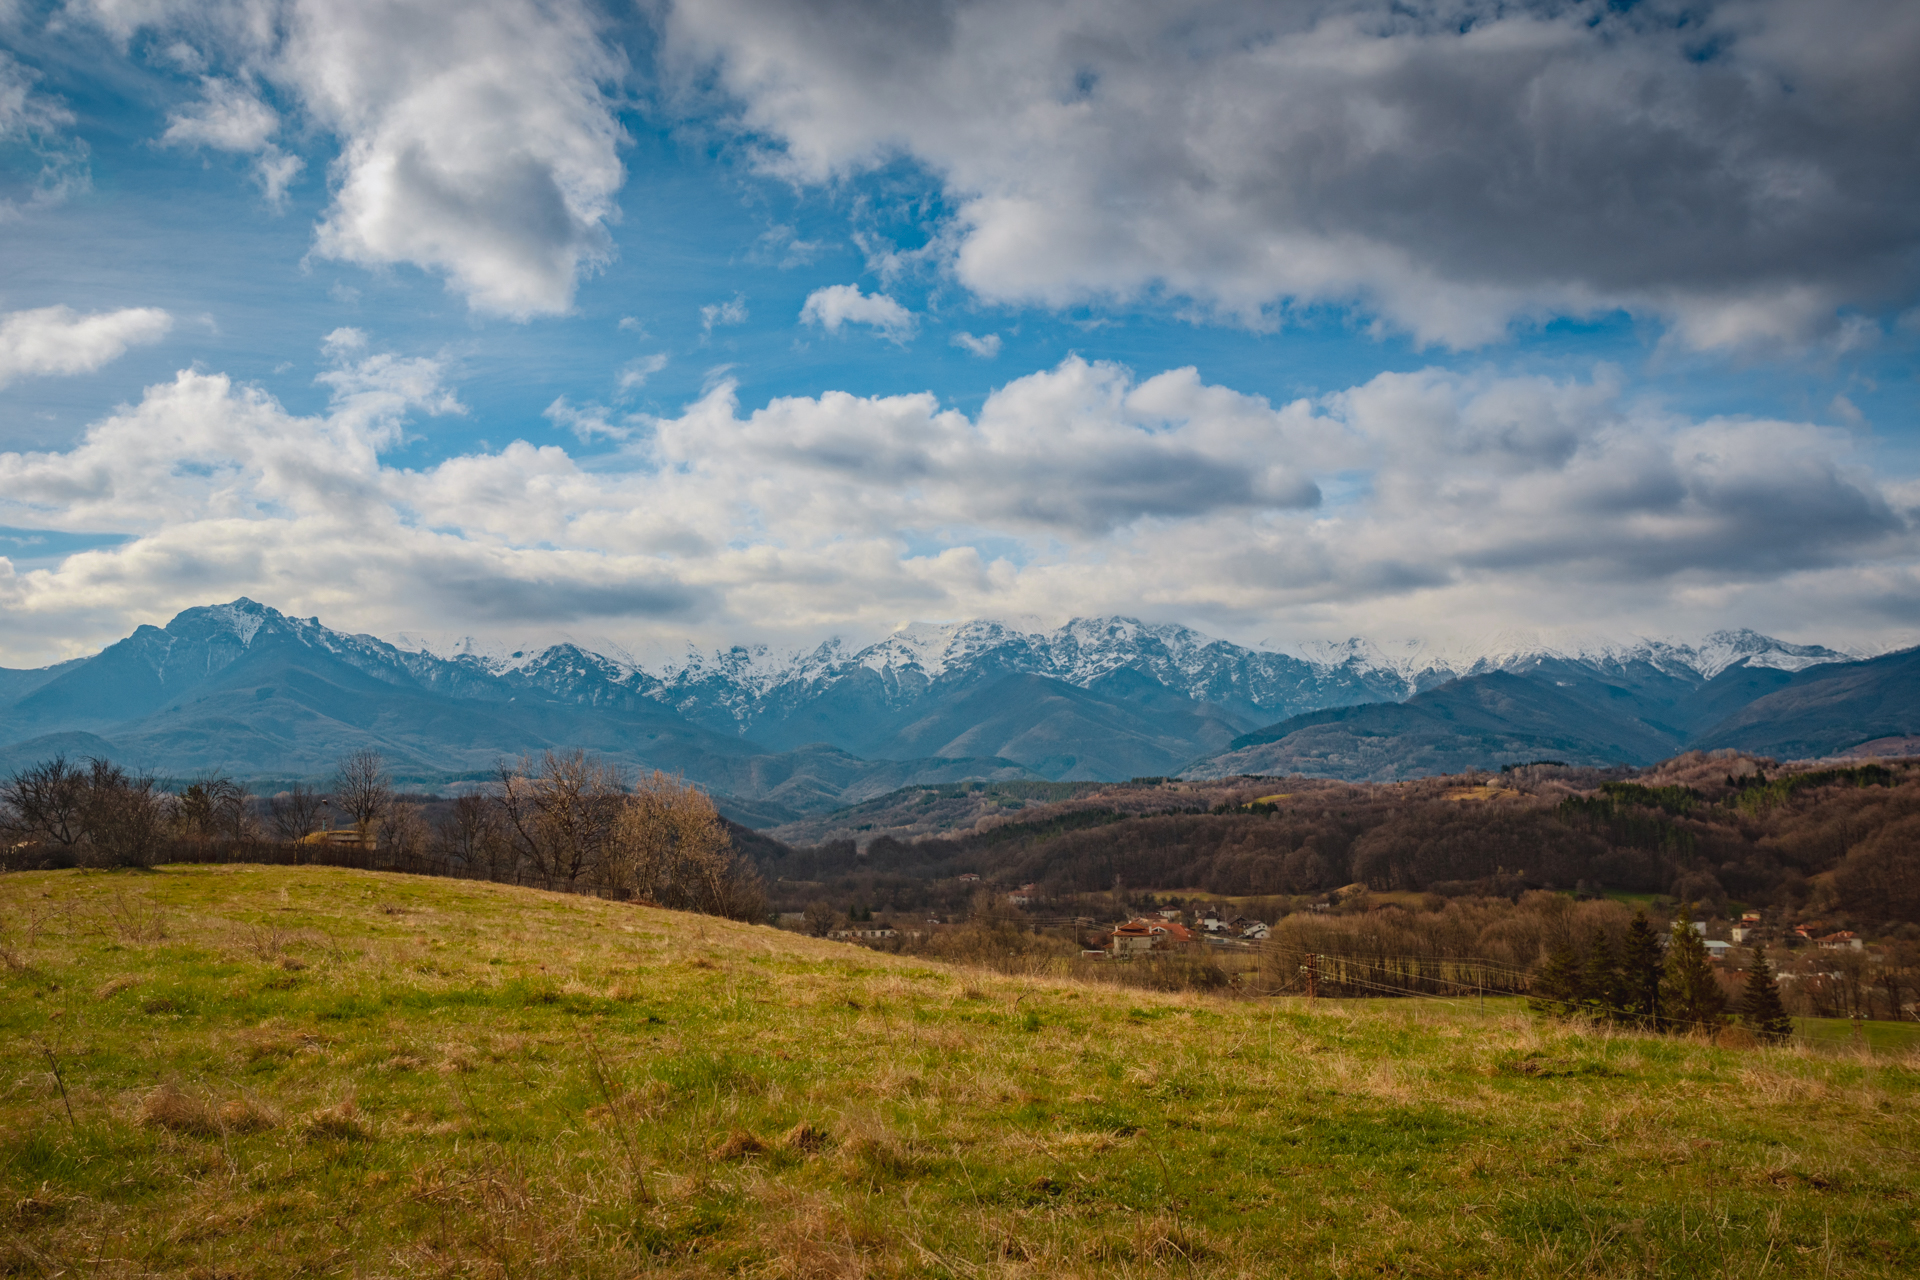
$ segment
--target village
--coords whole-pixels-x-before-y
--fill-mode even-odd
[[[1018,934],[1074,940],[1080,961],[1119,964],[1183,957],[1220,967],[1230,984],[1257,965],[1260,955],[1280,949],[1311,956],[1316,946],[1299,933],[1305,922],[1351,918],[1352,913],[1386,912],[1395,919],[1409,915],[1402,903],[1353,885],[1304,902],[1271,922],[1250,916],[1231,904],[1186,902],[1142,907],[1117,920],[1070,913],[1081,902],[1048,898],[1037,884],[1028,883],[1009,889],[979,888],[971,914],[910,919],[857,910],[819,933],[830,939],[891,951],[941,953],[944,942],[982,921]],[[1791,1008],[1806,1016],[1920,1019],[1920,992],[1914,988],[1920,965],[1920,939],[1893,937],[1872,942],[1850,929],[1833,929],[1818,921],[1789,924],[1768,921],[1763,912],[1744,910],[1690,922],[1721,985],[1731,996],[1743,981],[1756,947],[1765,955]],[[1526,991],[1528,965],[1506,970],[1499,984],[1509,995]],[[1385,985],[1358,993],[1381,996],[1431,994],[1416,984],[1402,991]],[[799,912],[780,917],[783,927],[804,929],[807,923]],[[1319,962],[1340,965],[1337,948]],[[1288,922],[1285,937],[1276,932],[1280,918]],[[978,876],[964,875],[959,879],[978,885]],[[1472,965],[1471,957],[1451,958]]]

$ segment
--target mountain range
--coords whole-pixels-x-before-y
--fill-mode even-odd
[[[1919,734],[1920,650],[1874,658],[1742,632],[1721,632],[1696,645],[1654,640],[1565,650],[1507,640],[1465,653],[1353,641],[1292,651],[1232,644],[1176,625],[1084,618],[1045,632],[989,621],[913,626],[861,648],[837,640],[791,655],[745,645],[657,667],[573,643],[506,651],[349,635],[244,599],[183,611],[163,628],[144,626],[94,656],[36,670],[0,670],[0,770],[55,754],[106,756],[174,777],[217,769],[259,780],[321,777],[342,752],[367,745],[384,752],[403,781],[436,787],[484,777],[502,760],[553,747],[584,747],[632,767],[659,767],[709,786],[734,818],[766,826],[915,785],[969,779],[1113,780],[1143,775],[1303,772],[1351,779],[1400,777],[1533,758],[1642,765],[1692,745],[1726,745],[1790,755],[1828,754]]]

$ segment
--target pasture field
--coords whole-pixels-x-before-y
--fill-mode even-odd
[[[1920,1273],[1920,1060],[1911,1040],[1876,1051],[1735,1048],[1534,1021],[1517,1002],[1255,1000],[1144,992],[959,969],[720,920],[511,887],[330,869],[178,866],[147,873],[15,873],[0,879],[0,1276],[741,1276],[745,1277],[1910,1276]]]

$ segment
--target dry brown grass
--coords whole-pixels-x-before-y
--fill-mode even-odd
[[[366,1139],[372,1136],[354,1099],[349,1097],[329,1107],[314,1110],[303,1117],[299,1128],[304,1137],[314,1140],[336,1140],[349,1141]]]
[[[223,1130],[227,1132],[244,1133],[263,1131],[277,1127],[280,1122],[277,1113],[270,1107],[256,1099],[248,1097],[230,1099],[220,1107],[218,1114]]]
[[[749,1131],[736,1128],[730,1131],[726,1139],[711,1152],[711,1158],[716,1161],[726,1161],[739,1160],[764,1154],[769,1150],[768,1145]]]
[[[816,1153],[832,1145],[833,1137],[828,1131],[806,1121],[801,1121],[785,1132],[780,1139],[781,1147],[790,1152],[805,1154]]]
[[[195,1137],[212,1137],[259,1132],[277,1127],[280,1122],[276,1112],[258,1099],[247,1096],[235,1097],[221,1104],[167,1082],[149,1091],[140,1100],[133,1115],[137,1124]]]
[[[215,1136],[221,1133],[217,1109],[203,1099],[186,1093],[171,1083],[165,1083],[147,1093],[137,1107],[136,1118],[140,1124],[198,1136]]]

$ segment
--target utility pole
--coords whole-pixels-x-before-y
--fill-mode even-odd
[[[1311,1002],[1317,997],[1317,966],[1318,956],[1314,953],[1307,953],[1305,969],[1306,977],[1306,997]]]

